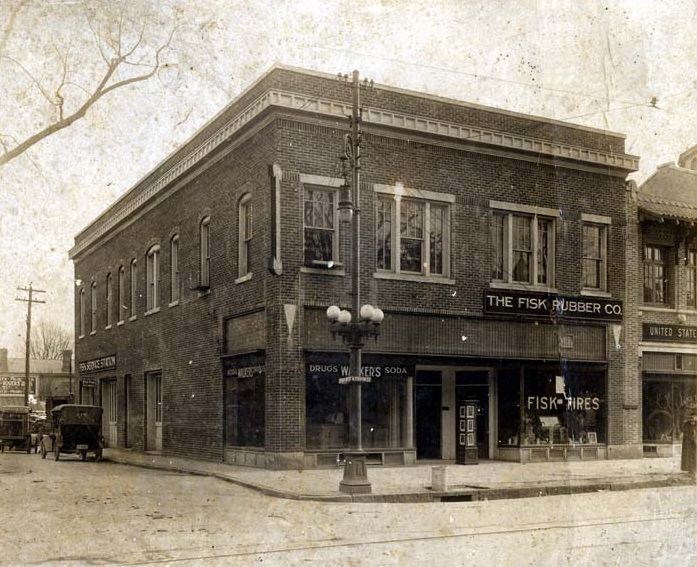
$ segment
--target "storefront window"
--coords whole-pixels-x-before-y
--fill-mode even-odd
[[[550,444],[593,444],[606,442],[606,419],[605,378],[604,373],[583,373],[572,370],[556,371],[529,369],[525,374],[523,403],[524,401],[523,428],[521,440],[523,445]]]
[[[497,373],[498,425],[498,446],[515,446],[519,445],[519,434],[521,417],[520,400],[520,383],[518,370],[501,370]]]
[[[347,375],[348,357],[344,355],[314,355],[308,361],[306,367],[306,446],[309,450],[347,449],[349,444],[348,431],[349,424],[348,385],[340,384],[338,379],[343,375]],[[406,429],[407,401],[406,391],[408,370],[403,366],[382,361],[374,363],[369,359],[364,361],[363,372],[372,376],[371,382],[362,384],[362,444],[364,449],[384,449],[405,447],[408,436]]]
[[[227,428],[226,433],[228,445],[242,447],[264,447],[265,443],[265,373],[253,367],[252,375],[247,375],[246,368],[234,369],[239,372],[239,376],[228,376],[226,380],[226,408]]]
[[[691,405],[697,404],[697,385],[692,377],[655,376],[644,380],[643,385],[643,442],[658,443],[680,442],[682,438],[682,426]]]

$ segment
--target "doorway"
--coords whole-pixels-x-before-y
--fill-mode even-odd
[[[118,426],[117,421],[117,413],[116,380],[101,380],[101,399],[103,411],[102,418],[102,429],[106,447],[117,447]]]
[[[162,451],[162,376],[161,372],[153,372],[146,374],[146,450],[151,451]]]
[[[418,370],[416,374],[414,387],[415,437],[416,443],[417,459],[441,459],[441,417],[442,395],[442,379],[440,371],[432,370]]]
[[[478,401],[476,426],[478,453],[479,459],[490,459],[489,442],[489,373],[486,371],[456,371],[455,376],[456,398],[457,403],[467,400],[474,400]]]

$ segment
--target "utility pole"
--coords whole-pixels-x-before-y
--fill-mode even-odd
[[[24,405],[28,406],[29,387],[30,377],[30,362],[31,328],[31,321],[32,303],[46,303],[45,301],[36,299],[32,295],[36,293],[47,293],[43,290],[33,289],[31,281],[28,288],[17,287],[18,291],[26,292],[29,296],[26,298],[15,298],[15,300],[25,302],[28,304],[26,337],[25,356],[25,373],[24,396]]]

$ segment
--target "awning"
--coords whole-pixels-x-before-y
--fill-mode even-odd
[[[638,205],[640,213],[644,218],[654,219],[660,221],[670,220],[692,224],[697,222],[697,207],[688,205],[654,199],[648,199],[644,198],[639,201]]]

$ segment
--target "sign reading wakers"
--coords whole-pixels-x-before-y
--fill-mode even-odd
[[[499,290],[489,290],[484,292],[484,312],[488,314],[504,314],[583,319],[590,319],[614,321],[621,321],[623,317],[623,309],[622,302],[618,300],[581,296],[566,296],[555,294],[544,294],[525,292],[518,292]]]
[[[111,370],[116,368],[116,355],[111,355],[85,361],[79,363],[79,372],[84,373],[95,372],[105,370]]]

